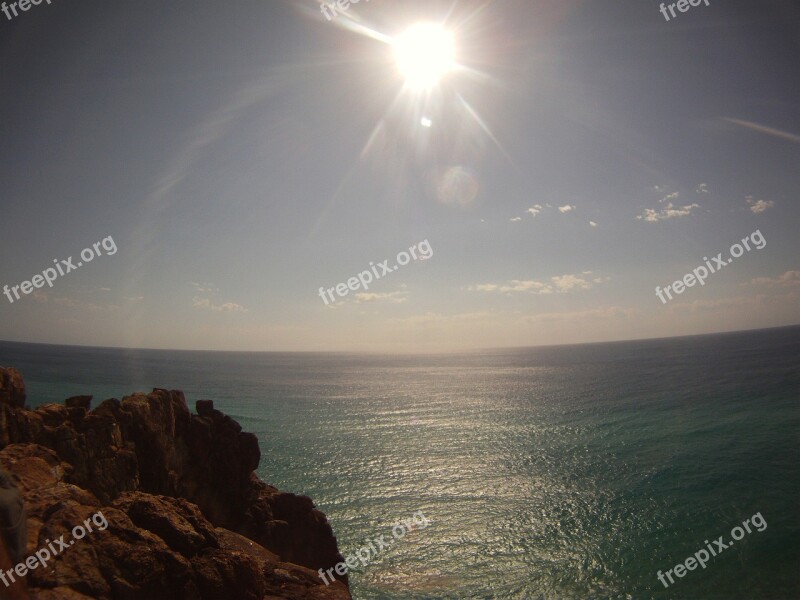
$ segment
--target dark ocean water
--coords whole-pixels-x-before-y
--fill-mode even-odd
[[[282,489],[310,495],[330,519],[345,556],[392,528],[393,523],[421,509],[431,525],[410,533],[350,575],[355,599],[496,598],[586,599],[591,598],[800,598],[800,326],[762,331],[674,339],[425,356],[142,351],[0,343],[0,365],[20,367],[26,377],[30,405],[60,401],[73,394],[94,394],[95,402],[157,387],[183,389],[190,403],[206,397],[259,437],[262,453],[260,477]],[[745,535],[734,545],[665,588],[656,577],[720,537],[731,541],[731,529],[758,512],[768,527]]]

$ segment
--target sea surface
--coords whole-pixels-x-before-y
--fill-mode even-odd
[[[259,438],[262,455],[259,476],[284,490],[309,495],[328,516],[345,557],[381,534],[390,539],[393,524],[421,510],[431,525],[412,531],[350,574],[356,600],[485,598],[512,599],[666,598],[707,599],[800,599],[800,326],[761,331],[644,341],[415,356],[283,353],[219,353],[85,348],[0,342],[0,365],[21,368],[27,382],[29,405],[61,401],[70,395],[93,394],[98,401],[158,387],[184,390],[192,409],[196,400],[208,398]],[[722,536],[729,543],[732,529],[758,512],[768,527],[748,534],[667,588],[656,577]]]

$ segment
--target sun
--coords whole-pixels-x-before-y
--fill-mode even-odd
[[[393,40],[392,44],[396,61],[399,69],[405,78],[407,85],[414,90],[423,91],[431,89],[455,66],[455,48],[453,35],[442,27],[433,23],[418,23]]]

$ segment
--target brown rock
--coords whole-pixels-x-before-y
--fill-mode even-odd
[[[67,399],[64,401],[65,406],[73,408],[83,408],[90,411],[92,396],[90,395],[82,395],[80,396],[74,396]]]
[[[24,406],[26,398],[25,386],[22,374],[15,368],[10,368],[0,367],[0,402],[15,407],[20,407]]]
[[[90,411],[88,396],[73,397],[63,405],[45,405],[31,411],[23,408],[25,393],[21,374],[13,369],[0,369],[0,462],[13,476],[24,496],[28,513],[28,552],[33,552],[61,536],[70,540],[72,529],[101,511],[109,526],[103,531],[93,531],[53,559],[47,568],[33,570],[25,577],[33,598],[163,599],[214,599],[315,598],[333,600],[350,598],[346,583],[324,586],[316,569],[332,567],[342,559],[328,521],[308,497],[283,493],[259,480],[254,473],[261,457],[257,439],[207,401],[197,402],[197,415],[191,415],[182,392],[159,389],[105,402]]]

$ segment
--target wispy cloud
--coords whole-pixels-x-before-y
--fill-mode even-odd
[[[703,183],[701,183],[695,188],[695,192],[698,193],[709,193],[709,191],[707,187],[707,184]]]
[[[558,292],[567,292],[574,289],[589,289],[592,287],[592,283],[580,277],[575,275],[564,275],[558,276],[552,278],[553,283]]]
[[[89,301],[76,299],[70,297],[61,296],[57,297],[53,297],[51,300],[53,304],[67,308],[77,310],[83,310],[91,312],[98,312],[115,311],[121,308],[119,305],[109,303],[105,304],[101,304]],[[42,300],[42,302],[46,302],[48,300]]]
[[[593,221],[589,221],[590,226],[593,227],[593,228],[598,226],[598,224],[597,223]]]
[[[683,302],[671,304],[667,309],[671,312],[689,312],[716,311],[734,308],[757,305],[763,303],[765,296],[760,295],[753,297],[744,297],[744,296],[711,300],[696,300],[692,302]]]
[[[774,206],[774,201],[771,200],[767,201],[760,199],[756,202],[752,196],[747,196],[745,199],[751,211],[755,214],[761,213]]]
[[[547,204],[544,205],[536,204],[524,211],[529,214],[534,218],[547,209],[552,209],[553,205]],[[567,204],[566,205],[558,207],[559,212],[563,214],[575,210],[576,206]],[[523,219],[520,217],[515,217],[510,219],[510,222],[518,222]]]
[[[775,278],[762,277],[753,279],[745,285],[750,285],[774,287],[776,286],[783,287],[791,287],[800,285],[800,271],[787,271]]]
[[[389,322],[399,324],[406,326],[423,326],[447,323],[461,323],[481,321],[490,321],[497,316],[489,312],[464,313],[449,315],[431,312],[428,312],[420,315],[415,315],[408,317],[395,318],[389,319]]]
[[[610,277],[588,277],[593,274],[590,270],[579,274],[568,274],[552,277],[548,280],[510,280],[504,283],[487,283],[468,286],[466,290],[482,292],[498,292],[507,294],[516,293],[528,293],[536,295],[544,295],[556,293],[565,293],[575,290],[589,290],[595,285],[609,281]]]
[[[645,209],[642,215],[638,215],[636,219],[648,222],[656,222],[673,218],[682,217],[690,215],[693,209],[701,207],[700,205],[695,203],[679,207],[674,206],[672,203],[668,203],[663,209],[659,211],[654,209]]]
[[[668,201],[668,202],[676,199],[680,196],[678,192],[673,192],[663,197],[659,200],[659,203],[664,203],[662,202]]]
[[[542,205],[537,204],[532,207],[527,209],[526,212],[530,213],[533,217],[536,217],[542,210]]]
[[[385,301],[394,304],[404,303],[408,300],[407,296],[408,292],[373,293],[365,292],[355,294],[356,302],[357,304],[381,301]]]
[[[195,308],[214,311],[215,312],[241,312],[245,313],[249,311],[244,307],[238,304],[231,302],[227,302],[219,305],[215,304],[208,298],[204,298],[194,297],[192,305]]]
[[[217,293],[219,290],[214,285],[210,284],[194,282],[188,282],[194,288],[196,292],[201,293]]]
[[[471,291],[483,291],[490,292],[498,290],[500,286],[497,284],[479,284],[475,286],[470,286],[468,289]]]

